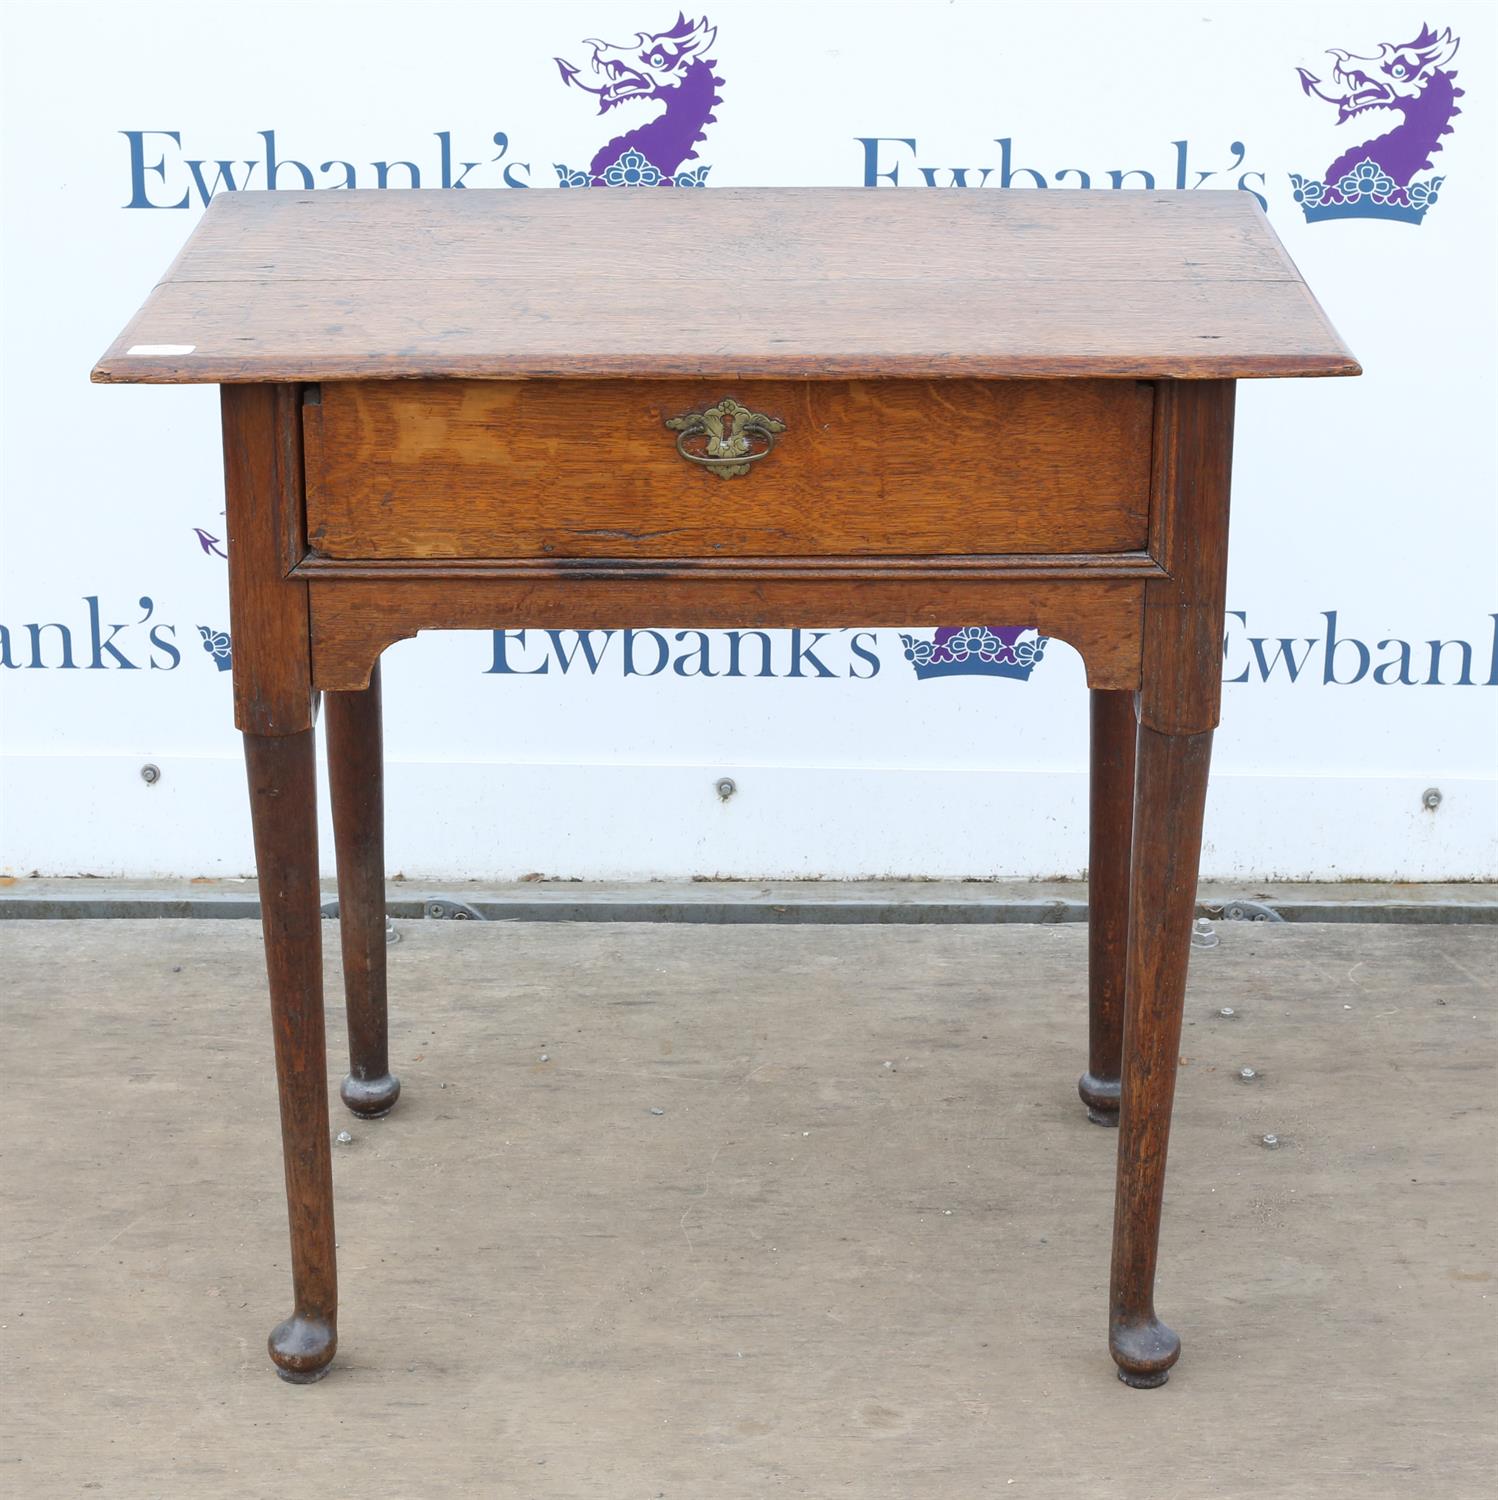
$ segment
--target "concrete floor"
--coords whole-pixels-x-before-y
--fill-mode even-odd
[[[21,1497],[585,1497],[594,1500],[731,1500],[737,1496],[974,1497],[1485,1497],[1493,1494],[1495,1349],[1493,1092],[1498,929],[1225,924],[1219,947],[1194,954],[1157,1303],[1186,1346],[1169,1386],[1137,1393],[1115,1381],[1103,1340],[1114,1134],[1087,1124],[1072,1087],[1083,1060],[1085,932],[1080,926],[818,927],[405,923],[392,955],[393,1047],[406,1092],[394,1116],[366,1125],[336,1113],[355,1139],[335,1148],[343,1294],[340,1353],[329,1380],[299,1389],[274,1379],[262,1342],[290,1305],[275,1101],[255,923],[158,920],[0,923],[4,980],[3,1494]]]

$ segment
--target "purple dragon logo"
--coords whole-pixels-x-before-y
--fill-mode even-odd
[[[930,641],[905,634],[899,636],[906,660],[910,661],[919,680],[950,676],[982,675],[1026,681],[1042,658],[1048,639],[1027,626],[939,627]]]
[[[1297,70],[1305,93],[1337,106],[1337,125],[1375,113],[1358,127],[1359,133],[1397,117],[1391,128],[1342,153],[1318,179],[1290,174],[1295,196],[1308,222],[1353,217],[1390,219],[1418,224],[1437,199],[1444,176],[1416,177],[1419,172],[1431,170],[1433,154],[1442,149],[1442,137],[1452,134],[1451,120],[1461,112],[1455,102],[1465,92],[1453,84],[1457,75],[1447,67],[1460,45],[1448,28],[1437,34],[1424,24],[1418,36],[1404,44],[1381,43],[1377,54],[1364,56],[1333,48],[1332,88],[1303,67]]]
[[[564,83],[597,97],[599,116],[621,108],[625,117],[642,108],[654,111],[650,118],[610,140],[596,153],[586,171],[555,164],[561,187],[702,187],[710,169],[703,164],[683,171],[683,163],[697,160],[696,146],[705,140],[704,128],[717,119],[712,111],[722,100],[716,91],[724,81],[713,73],[717,62],[705,55],[717,35],[707,17],[691,22],[680,12],[676,23],[662,34],[637,33],[632,44],[614,44],[590,38],[583,43],[594,50],[588,72],[596,82],[587,82],[584,70],[560,57],[556,59]]]

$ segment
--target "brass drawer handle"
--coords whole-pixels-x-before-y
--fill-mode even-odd
[[[751,464],[768,456],[773,449],[777,435],[785,431],[785,423],[752,411],[728,396],[714,406],[665,419],[664,426],[678,432],[676,447],[682,457],[725,479],[747,474]],[[695,453],[688,450],[686,443],[689,438],[706,434],[706,453]],[[751,435],[763,439],[764,447],[751,449]]]

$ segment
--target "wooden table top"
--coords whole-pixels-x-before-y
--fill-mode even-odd
[[[95,382],[203,383],[438,378],[519,379],[672,376],[838,378],[1230,378],[1361,373],[1248,192],[1191,192],[818,188],[719,188],[703,190],[240,191],[215,196],[174,265],[92,372]]]

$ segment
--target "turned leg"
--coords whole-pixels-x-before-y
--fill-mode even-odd
[[[341,1097],[351,1111],[368,1119],[391,1111],[400,1093],[400,1081],[390,1073],[388,1056],[387,969],[383,811],[383,766],[379,664],[375,664],[367,690],[325,693],[324,699],[330,790],[338,875],[339,917],[351,1070],[341,1086]]]
[[[1141,724],[1138,735],[1134,835],[1127,954],[1120,1131],[1110,1297],[1110,1349],[1123,1381],[1138,1388],[1162,1385],[1179,1355],[1181,1341],[1155,1314],[1153,1296],[1169,1132],[1178,1056],[1212,734],[1167,735]]]
[[[269,1336],[269,1352],[283,1379],[307,1383],[324,1375],[335,1351],[337,1301],[330,1137],[324,1021],[313,730],[280,735],[244,735],[273,1026],[290,1231],[294,1310]]]
[[[1091,691],[1091,742],[1089,890],[1089,1033],[1088,1066],[1077,1085],[1091,1122],[1111,1127],[1118,1124],[1132,837],[1136,728],[1135,695],[1130,691]]]

